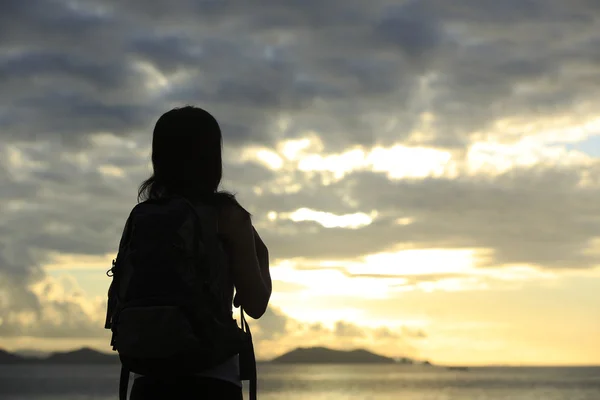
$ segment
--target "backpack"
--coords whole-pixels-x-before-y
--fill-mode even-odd
[[[109,290],[105,328],[112,331],[111,346],[118,354],[122,365],[119,391],[121,400],[126,400],[129,372],[166,379],[192,375],[220,364],[239,353],[243,380],[251,380],[251,397],[256,398],[256,366],[250,331],[241,308],[241,330],[233,317],[225,286],[227,258],[218,235],[218,222],[216,210],[212,206],[193,204],[181,196],[157,200],[149,200],[138,204],[133,208],[125,225],[117,256],[107,274],[113,278]]]

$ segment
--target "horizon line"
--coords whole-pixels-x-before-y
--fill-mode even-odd
[[[358,350],[365,350],[371,353],[396,360],[408,359],[415,362],[412,364],[403,364],[409,366],[428,365],[424,363],[429,363],[431,367],[437,367],[448,368],[452,367],[467,368],[600,368],[600,363],[596,364],[579,363],[563,364],[546,364],[512,363],[490,363],[472,364],[450,363],[438,363],[434,361],[425,359],[418,359],[404,356],[398,357],[391,357],[379,354],[363,348],[358,348],[347,350],[343,350],[322,346],[302,347],[300,346],[283,353],[270,359],[257,359],[256,363],[271,363],[277,358],[290,352],[298,349],[315,348],[322,348],[337,351],[348,352]],[[67,353],[82,350],[90,350],[105,355],[118,357],[117,351],[105,351],[89,346],[83,346],[65,350],[61,350],[47,351],[36,349],[6,350],[0,346],[0,351],[4,351],[22,358],[33,359],[38,358],[42,360],[46,357],[39,358],[35,356],[22,355],[18,352],[38,352],[49,356],[59,353]],[[322,362],[320,363],[288,363],[291,364],[326,364]],[[343,363],[330,363],[337,364],[343,365]],[[278,364],[286,364],[284,361]],[[403,365],[399,361],[398,364]]]

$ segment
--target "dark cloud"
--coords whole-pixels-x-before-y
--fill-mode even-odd
[[[340,215],[377,210],[380,214],[371,224],[357,229],[325,228],[315,221],[293,221],[282,219],[273,224],[265,224],[263,236],[271,246],[273,256],[279,258],[338,259],[351,259],[366,254],[393,250],[403,243],[419,248],[473,248],[482,250],[486,255],[480,261],[482,266],[497,266],[513,264],[529,264],[544,268],[587,268],[597,266],[600,262],[598,254],[589,251],[600,229],[598,220],[600,192],[597,180],[597,164],[582,168],[537,166],[513,169],[496,177],[482,176],[451,178],[433,178],[390,181],[384,173],[355,172],[339,182],[326,187],[315,186],[314,192],[309,183],[298,195],[268,195],[252,198],[252,204],[264,211],[290,212],[305,207]],[[400,225],[397,221],[401,218],[410,218],[413,223]],[[582,185],[583,176],[592,177],[586,185]],[[298,237],[311,238],[298,244]],[[352,203],[344,201],[348,196]],[[394,274],[392,265],[389,274]]]
[[[387,7],[384,12],[375,29],[376,34],[384,41],[396,46],[411,59],[420,59],[435,51],[444,42],[444,33],[440,26],[440,22],[436,18],[428,9],[427,2],[419,1],[410,1],[403,4]]]
[[[362,205],[378,204],[381,210],[400,210],[403,215],[414,218],[415,223],[405,226],[397,226],[396,233],[392,235],[398,243],[403,242],[452,248],[457,247],[488,248],[494,251],[492,259],[487,261],[493,264],[533,264],[542,267],[578,268],[599,265],[597,256],[587,252],[590,242],[596,238],[599,227],[596,216],[600,211],[592,204],[598,204],[600,193],[597,186],[580,187],[581,175],[572,169],[534,167],[530,169],[517,169],[502,175],[495,179],[429,179],[389,183],[384,177],[374,174],[356,175],[357,183],[353,193]]]
[[[282,259],[300,257],[330,259],[351,259],[362,255],[384,251],[401,242],[400,234],[402,230],[391,218],[384,220],[377,220],[369,226],[357,229],[335,228],[324,228],[316,222],[281,222],[276,228],[265,231],[264,237],[273,250],[271,254],[275,257]],[[305,237],[311,239],[298,244],[298,237]]]
[[[572,23],[591,22],[599,8],[590,1],[585,0],[566,3],[559,0],[544,1],[540,0],[511,0],[500,2],[496,2],[492,0],[465,0],[458,2],[452,6],[442,0],[434,0],[424,2],[432,5],[437,11],[439,15],[446,18],[459,19],[474,25],[485,25],[491,28],[501,27],[506,29],[506,24],[511,24],[511,28],[516,25],[534,25],[547,23],[551,21],[555,23]]]
[[[597,40],[592,18],[597,8],[584,0],[572,3],[531,1],[506,3],[461,1],[450,5],[437,0],[395,2],[379,0],[367,3],[330,0],[325,2],[245,2],[184,1],[177,8],[157,2],[86,1],[75,4],[60,1],[25,3],[11,1],[3,2],[2,46],[6,55],[1,61],[0,80],[8,89],[0,101],[7,110],[3,119],[3,135],[34,138],[50,135],[69,142],[98,130],[107,130],[120,135],[147,129],[162,110],[174,104],[199,103],[214,111],[237,142],[273,143],[281,133],[273,132],[272,125],[282,113],[295,117],[301,129],[318,129],[331,149],[354,143],[367,144],[406,139],[417,113],[428,110],[437,116],[438,135],[430,140],[441,146],[459,146],[467,143],[471,131],[509,113],[528,115],[571,108],[575,104],[587,101],[593,93],[578,81],[583,72],[574,70],[534,97],[515,93],[515,84],[554,80],[568,64],[589,62],[593,55],[573,43]],[[142,61],[164,74],[171,84],[159,91],[149,91],[143,81],[147,78],[139,68]],[[394,115],[402,128],[389,133],[381,132],[381,122],[373,115]],[[429,75],[437,77],[429,83],[432,97],[424,100],[422,78]],[[282,135],[299,135],[298,129],[291,129]],[[502,29],[510,21],[510,29]]]
[[[25,3],[15,0],[5,0],[0,6],[0,36],[2,44],[14,48],[27,48],[44,49],[44,45],[57,46],[72,46],[83,50],[89,41],[96,40],[99,34],[105,35],[105,39],[109,39],[120,27],[117,20],[113,16],[96,12],[91,2],[81,2],[79,7],[73,3],[57,0],[35,0]],[[87,49],[87,53],[93,55],[95,50],[102,50],[103,48]]]

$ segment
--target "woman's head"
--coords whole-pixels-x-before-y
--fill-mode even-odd
[[[158,120],[153,131],[152,152],[153,175],[140,186],[138,194],[140,199],[155,199],[174,194],[195,197],[199,197],[216,193],[222,177],[222,157],[221,153],[222,141],[221,131],[218,123],[214,117],[206,111],[197,107],[188,106],[181,108],[175,108],[165,113]]]

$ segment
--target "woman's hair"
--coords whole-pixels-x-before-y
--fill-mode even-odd
[[[222,200],[226,198],[235,202],[234,196],[227,192],[218,190],[222,177],[222,135],[218,122],[209,112],[197,107],[188,106],[180,108],[175,108],[162,115],[158,120],[153,131],[152,150],[153,175],[140,185],[138,192],[138,201],[161,199],[171,195],[181,195],[192,199],[215,200]]]

